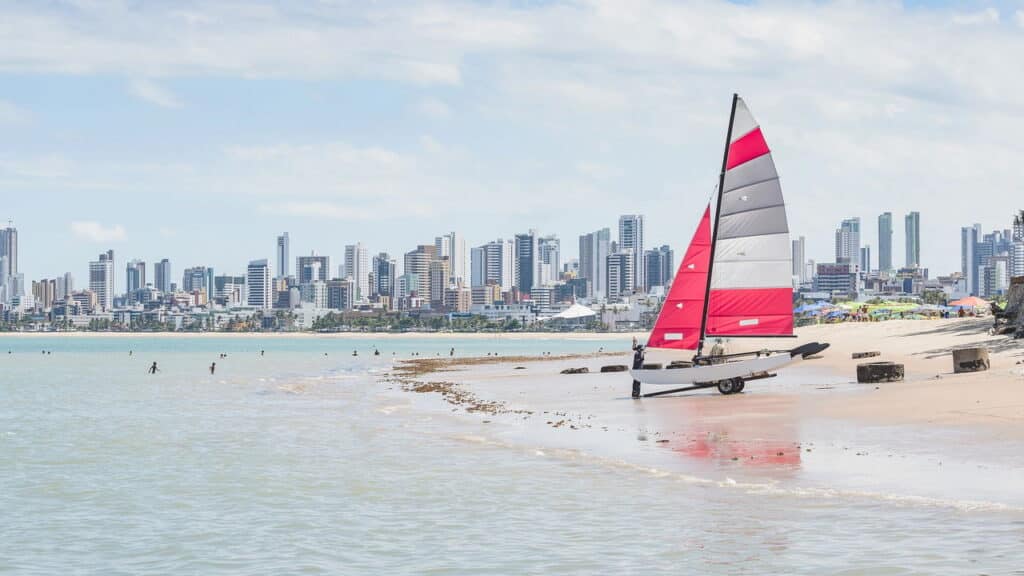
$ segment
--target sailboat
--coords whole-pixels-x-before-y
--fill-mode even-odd
[[[647,394],[651,396],[714,386],[724,395],[743,391],[746,381],[773,376],[773,371],[822,351],[829,346],[815,341],[792,349],[730,354],[703,354],[708,339],[793,337],[791,246],[785,205],[773,157],[759,126],[742,98],[734,94],[713,217],[709,201],[678,269],[646,346],[638,346],[633,369],[633,397],[640,396],[640,384],[686,386]],[[666,368],[643,368],[644,348],[696,351],[691,362],[674,362]]]

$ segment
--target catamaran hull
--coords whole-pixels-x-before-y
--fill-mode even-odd
[[[802,359],[800,355],[792,356],[788,353],[784,352],[768,356],[708,365],[700,365],[691,367],[674,369],[632,369],[631,373],[634,379],[648,385],[682,386],[697,384],[713,384],[719,381],[737,378],[750,378],[765,372],[771,372]]]

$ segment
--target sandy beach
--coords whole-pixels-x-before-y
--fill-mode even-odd
[[[816,340],[833,345],[819,357],[783,369],[776,378],[748,383],[745,393],[726,397],[711,389],[642,400],[629,399],[631,379],[627,373],[598,373],[603,364],[630,364],[630,354],[577,356],[544,360],[519,358],[508,361],[441,360],[405,376],[416,382],[436,385],[406,390],[443,393],[450,410],[463,411],[482,404],[493,410],[470,410],[466,417],[500,426],[489,431],[506,442],[555,444],[567,450],[583,450],[654,466],[667,465],[636,447],[638,441],[704,464],[709,475],[761,478],[769,469],[774,482],[788,470],[818,471],[810,476],[840,475],[847,488],[859,490],[885,483],[890,492],[955,501],[980,466],[999,489],[1010,489],[1022,479],[1019,441],[1024,438],[1024,379],[1021,362],[1024,351],[1016,340],[988,335],[990,318],[823,325],[799,329],[798,339],[783,346]],[[880,384],[856,384],[856,363],[878,359],[905,363],[906,381]],[[953,374],[951,348],[983,345],[991,349],[991,370],[979,373]],[[743,348],[781,347],[778,341],[742,341]],[[851,352],[881,350],[881,357],[852,361]],[[587,366],[588,374],[562,375],[560,370]],[[983,496],[984,491],[970,490],[972,496]],[[1001,502],[1005,494],[991,496]],[[730,351],[741,349],[733,342]]]

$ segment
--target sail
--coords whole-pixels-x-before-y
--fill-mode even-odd
[[[791,248],[786,212],[778,176],[770,151],[759,126],[740,97],[735,97],[734,112],[719,199],[707,316],[704,332],[709,336],[772,336],[791,335],[793,327],[792,310]]]
[[[710,204],[705,211],[677,271],[647,344],[648,347],[688,350],[696,350],[700,340],[700,334],[711,248]]]

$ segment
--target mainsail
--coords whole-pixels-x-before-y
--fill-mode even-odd
[[[759,127],[742,99],[734,95],[733,112],[719,195],[712,249],[713,255],[704,333],[708,336],[791,336],[793,327],[792,311],[791,248],[785,208],[778,176],[771,153]]]
[[[711,250],[710,204],[703,215],[678,269],[648,341],[647,347],[697,350],[701,338],[700,333]]]
[[[648,341],[648,347],[700,351],[705,336],[744,337],[792,335],[792,310],[791,249],[786,213],[779,180],[770,151],[758,125],[740,97],[734,96],[727,143],[718,192],[714,232],[711,228],[710,206],[706,209],[679,268]]]

